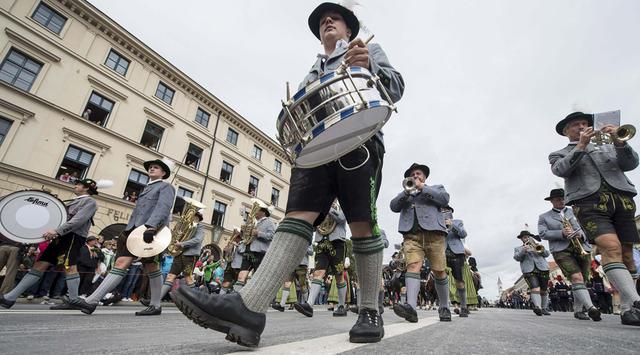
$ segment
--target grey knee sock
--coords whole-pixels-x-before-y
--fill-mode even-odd
[[[457,288],[457,295],[459,299],[461,308],[466,308],[467,306],[466,292],[466,288]]]
[[[439,301],[439,308],[449,308],[449,281],[448,276],[444,276],[446,277],[443,279],[434,278],[436,291]]]
[[[173,282],[170,282],[165,280],[163,284],[162,284],[160,300],[162,300],[171,289],[173,285]]]
[[[302,291],[302,295],[301,298],[300,303],[306,303],[308,299],[309,295],[309,291],[304,291],[303,293]]]
[[[338,298],[338,306],[342,305],[343,306],[344,306],[346,301],[347,287],[347,283],[345,282],[341,284],[337,284]]]
[[[420,274],[416,273],[407,272],[405,273],[406,295],[406,303],[410,305],[415,309],[417,309],[417,300],[419,292],[420,286]]]
[[[322,286],[322,280],[317,280],[313,279],[311,284],[309,296],[307,300],[307,304],[308,303],[312,306],[314,305]]]
[[[280,304],[283,308],[284,307],[286,306],[287,300],[289,296],[290,292],[290,288],[285,288],[287,289],[283,289]]]
[[[400,296],[400,301],[402,304],[407,303],[407,297],[406,293],[401,293]]]
[[[360,304],[362,308],[367,308],[373,310],[378,311],[378,299],[377,294],[380,288],[380,283],[382,272],[382,266],[384,245],[381,236],[370,236],[372,237],[352,238],[353,249],[356,265],[356,270],[361,292],[360,295],[361,300]]]
[[[246,307],[254,312],[265,313],[271,301],[276,294],[278,289],[298,265],[312,240],[313,232],[312,225],[302,220],[290,218],[285,218],[278,227],[272,242],[261,264],[250,281],[240,292],[243,301]]]
[[[623,313],[629,310],[634,301],[640,301],[640,297],[637,292],[633,279],[626,266],[622,263],[611,263],[603,265],[603,269],[608,279],[619,292],[620,296],[620,304],[621,312]]]
[[[70,299],[74,299],[78,298],[78,293],[80,281],[80,277],[78,273],[74,273],[76,274],[68,274],[65,276],[69,297]]]
[[[92,304],[96,304],[108,293],[118,286],[127,273],[127,270],[113,268],[102,282],[98,287],[90,296],[86,298],[86,302]]]
[[[150,306],[160,307],[161,303],[161,295],[162,297],[161,291],[163,282],[162,281],[162,274],[160,270],[159,270],[148,273],[149,280],[150,300]]]
[[[240,281],[236,281],[233,286],[233,290],[236,292],[240,292],[245,285],[245,283]]]
[[[587,289],[584,284],[580,283],[575,283],[571,285],[574,298],[574,312],[582,311],[583,307],[587,310],[593,306],[589,293]],[[579,308],[575,307],[575,303],[579,303]]]
[[[43,273],[36,269],[32,268],[22,279],[15,288],[8,293],[4,295],[4,298],[9,301],[14,301],[24,292],[39,281],[42,277]]]
[[[541,297],[539,292],[532,291],[530,296],[533,303],[535,307],[541,308]]]
[[[542,307],[544,310],[548,310],[549,308],[549,300],[548,293],[545,292],[543,295],[541,292],[541,299]]]

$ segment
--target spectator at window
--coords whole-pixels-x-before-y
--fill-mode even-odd
[[[70,174],[67,172],[63,173],[65,174],[60,175],[58,179],[61,181],[66,182],[70,182],[70,178],[71,178]]]
[[[82,115],[83,118],[89,120],[92,112],[93,111],[89,108],[87,108]]]
[[[129,196],[129,201],[134,203],[137,201],[138,195],[137,197],[137,193],[136,191],[132,191],[130,195]]]

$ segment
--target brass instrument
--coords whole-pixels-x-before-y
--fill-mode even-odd
[[[317,232],[321,235],[326,236],[332,233],[335,229],[337,225],[337,223],[335,219],[328,213],[322,223],[316,227]],[[332,205],[332,208],[338,209],[339,207],[335,201]]]
[[[247,247],[255,238],[252,233],[255,228],[256,223],[255,216],[258,211],[261,207],[259,201],[254,201],[251,209],[247,217],[245,224],[241,226],[241,237]]]
[[[530,247],[535,253],[542,254],[545,252],[545,248],[544,245],[534,242],[532,238],[528,238],[526,242],[522,242],[525,247]]]
[[[588,255],[591,253],[585,251],[580,240],[579,233],[581,229],[574,230],[572,225],[569,220],[565,215],[563,211],[561,211],[560,214],[562,218],[563,229],[567,228],[571,230],[571,234],[566,237],[570,242],[573,247],[578,251],[581,256]]]
[[[591,138],[591,142],[597,146],[601,146],[604,144],[613,144],[614,139],[622,141],[627,141],[633,138],[636,133],[636,129],[633,125],[629,124],[625,124],[620,126],[611,134],[602,132],[600,131],[596,131],[596,135]]]
[[[233,262],[232,261],[236,250],[238,246],[239,236],[240,236],[239,232],[235,231],[234,232],[234,233],[228,242],[223,251],[223,257],[227,263]]]
[[[402,187],[404,188],[405,192],[406,193],[411,194],[417,191],[417,189],[415,181],[413,177],[406,177],[402,182]]]
[[[195,219],[196,213],[201,209],[206,207],[205,205],[191,198],[185,197],[181,197],[185,202],[185,204],[178,220],[171,231],[171,242],[167,248],[168,253],[174,257],[179,255],[183,252],[182,248],[176,245],[175,243],[185,241],[191,239],[195,233],[198,222]]]

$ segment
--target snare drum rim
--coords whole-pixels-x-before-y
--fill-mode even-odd
[[[5,200],[15,195],[12,199],[20,197],[18,194],[28,194],[39,193],[49,196],[54,202],[58,201],[55,205],[59,208],[58,209],[63,220],[60,225],[66,222],[68,218],[68,214],[65,203],[57,197],[50,193],[46,191],[34,189],[26,189],[12,192],[0,198],[0,213],[2,207],[6,205]],[[0,231],[4,236],[6,238],[16,242],[27,244],[34,244],[39,243],[44,241],[44,238],[40,236],[40,238],[34,239],[27,239],[23,237],[18,236],[6,229],[2,222],[2,220],[0,217]]]

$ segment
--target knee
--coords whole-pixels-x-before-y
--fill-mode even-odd
[[[414,262],[407,265],[407,272],[415,273],[419,273],[422,265],[421,264],[420,262]]]
[[[447,275],[446,271],[442,270],[432,270],[433,274],[437,277],[435,278],[441,279],[445,278]]]

